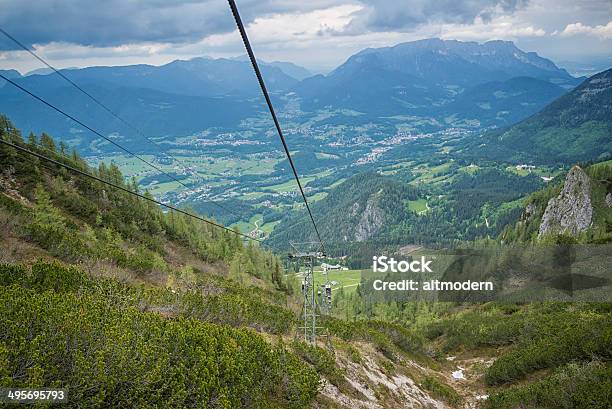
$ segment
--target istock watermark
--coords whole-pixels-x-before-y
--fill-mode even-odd
[[[372,302],[387,302],[395,298],[399,303],[408,300],[424,300],[479,303],[500,300],[506,302],[577,301],[610,302],[612,297],[612,244],[555,244],[533,243],[522,245],[508,245],[500,243],[486,243],[472,247],[465,245],[459,248],[425,249],[428,253],[421,252],[380,254],[368,259],[361,273],[360,293]]]
[[[372,272],[382,272],[380,273],[391,272],[395,273],[399,272],[403,273],[410,272],[427,272],[431,273],[433,272],[430,266],[433,260],[427,260],[425,256],[421,256],[420,260],[413,260],[409,261],[405,260],[396,261],[393,257],[381,256],[373,256]]]
[[[448,275],[446,270],[435,273],[436,267],[434,261],[437,257],[420,256],[416,259],[402,260],[396,260],[395,258],[382,255],[373,257],[372,269],[373,273],[386,273],[384,279],[379,278],[372,280],[372,290],[377,291],[418,291],[437,292],[460,291],[494,291],[494,284],[490,281],[456,280],[462,276],[453,277]],[[390,281],[391,277],[390,274],[396,274],[398,273],[416,273],[418,277],[415,276],[409,279],[403,279]]]

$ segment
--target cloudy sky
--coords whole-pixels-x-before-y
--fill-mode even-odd
[[[269,61],[278,60],[291,61],[317,71],[326,71],[340,64],[350,55],[364,48],[394,45],[401,42],[433,37],[483,42],[492,39],[512,40],[525,51],[534,51],[557,62],[581,62],[585,64],[612,62],[612,0],[275,0],[236,0],[258,57]],[[108,0],[103,2],[90,0],[0,0],[0,27],[31,47],[58,67],[135,64],[139,63],[162,64],[178,58],[184,59],[204,55],[219,57],[237,56],[244,53],[226,0]],[[0,68],[15,68],[23,73],[41,67],[41,63],[22,51],[0,34]]]

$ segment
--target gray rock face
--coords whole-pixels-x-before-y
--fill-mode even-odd
[[[566,234],[575,235],[580,232],[585,231],[591,225],[593,210],[590,196],[591,192],[591,184],[588,176],[579,166],[574,166],[567,175],[563,188],[560,194],[555,198],[550,199],[543,215],[539,230],[539,238],[546,234]]]
[[[606,197],[605,198],[605,203],[608,208],[612,207],[612,193],[607,193]]]
[[[521,220],[524,221],[529,220],[535,215],[537,210],[536,206],[532,203],[531,203],[526,206],[526,207],[524,211],[521,216]]]
[[[364,210],[356,227],[355,236],[355,241],[364,241],[376,234],[382,227],[385,219],[383,211],[378,206],[378,199],[377,195],[374,195],[368,199]]]

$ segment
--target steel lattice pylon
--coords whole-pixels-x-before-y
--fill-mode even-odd
[[[304,338],[306,342],[314,343],[316,339],[317,328],[316,323],[316,291],[314,277],[314,267],[316,260],[325,256],[320,243],[310,242],[306,243],[290,243],[292,250],[288,257],[302,262],[306,269],[302,283],[303,309],[303,322]]]

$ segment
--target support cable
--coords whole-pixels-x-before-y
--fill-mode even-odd
[[[236,4],[234,0],[228,0],[232,12],[247,52],[268,107],[278,134],[291,167],[299,189],[312,223],[319,242],[323,248],[323,243],[305,194],[292,158],[283,133],[280,124],[278,120],[268,92],[262,75],[250,43]]]
[[[0,77],[6,81],[30,96],[61,114],[100,137],[109,142],[123,151],[144,163],[178,183],[190,191],[194,192],[194,190],[175,177],[160,168],[156,165],[128,149],[87,125],[78,119],[25,88],[18,84],[1,73],[0,72]],[[240,219],[241,217],[235,213],[221,205],[211,200],[210,203],[232,214]]]
[[[124,119],[110,108],[69,78],[63,73],[49,63],[35,52],[3,29],[0,27],[0,33],[1,33],[50,69],[82,93],[107,112],[140,136],[158,147],[167,157],[172,159],[177,162],[182,162],[175,156],[168,152],[158,143],[147,135],[137,127]],[[209,202],[235,216],[239,217],[236,213],[213,201]],[[167,176],[171,178],[189,190],[195,193],[192,188],[188,187],[179,180],[167,174]],[[191,172],[194,174],[202,181],[201,177],[195,172]],[[182,170],[187,170],[184,166]],[[249,222],[254,228],[254,225]]]
[[[54,164],[78,174],[125,192],[167,208],[174,211],[196,219],[208,224],[253,241],[261,243],[262,241],[231,229],[227,227],[207,219],[201,217],[164,203],[155,199],[133,191],[112,182],[103,179],[84,171],[46,156],[0,138],[0,143]]]

